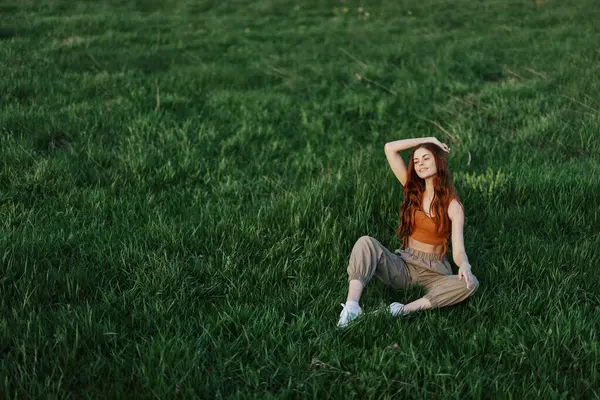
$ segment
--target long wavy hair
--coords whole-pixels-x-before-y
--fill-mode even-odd
[[[434,189],[434,196],[431,203],[431,209],[437,232],[442,232],[448,239],[451,234],[451,221],[448,216],[447,210],[451,201],[455,199],[462,205],[452,181],[445,154],[441,148],[432,143],[424,143],[414,148],[410,156],[407,173],[407,180],[403,190],[404,194],[404,199],[400,209],[400,224],[397,232],[397,236],[401,241],[404,248],[408,245],[408,238],[414,230],[416,211],[422,208],[422,201],[425,190],[425,180],[419,177],[415,171],[414,162],[414,153],[420,148],[424,148],[430,151],[433,155],[437,171],[437,174],[433,177]]]

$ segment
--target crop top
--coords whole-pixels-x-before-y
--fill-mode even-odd
[[[446,253],[447,247],[448,235],[441,232],[437,232],[433,218],[429,217],[421,210],[417,210],[415,214],[415,220],[414,229],[410,237],[420,242],[433,245],[444,245],[442,256]]]

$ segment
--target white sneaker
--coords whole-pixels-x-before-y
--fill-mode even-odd
[[[340,304],[343,308],[337,325],[339,329],[346,327],[349,323],[358,317],[362,312],[360,306],[351,308],[347,306],[343,303]]]
[[[392,302],[388,308],[388,309],[392,316],[400,316],[404,314],[404,306],[406,305],[396,302],[393,303]]]

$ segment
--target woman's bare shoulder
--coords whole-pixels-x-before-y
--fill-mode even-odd
[[[461,216],[465,217],[464,216],[464,210],[462,205],[455,197],[450,203],[448,207],[448,215],[450,219],[454,219],[454,217]]]

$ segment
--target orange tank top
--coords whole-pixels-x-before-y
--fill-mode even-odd
[[[429,217],[421,210],[417,210],[415,214],[415,219],[414,230],[410,236],[414,239],[420,242],[433,245],[444,245],[442,256],[447,252],[447,235],[436,231],[436,227],[433,218]]]

